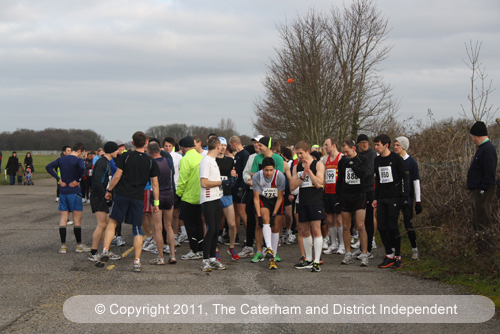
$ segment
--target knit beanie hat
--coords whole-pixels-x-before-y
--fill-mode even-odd
[[[405,136],[400,136],[395,139],[395,141],[399,142],[399,143],[404,150],[407,151],[409,147],[409,142],[408,138],[404,137]]]
[[[470,132],[471,135],[480,136],[487,136],[487,128],[484,122],[480,121],[478,121],[471,127]]]

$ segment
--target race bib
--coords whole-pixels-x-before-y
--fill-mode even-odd
[[[393,182],[392,168],[389,166],[385,166],[383,167],[379,167],[380,182],[381,184],[385,183],[389,183]]]
[[[326,172],[326,178],[325,180],[326,184],[335,184],[336,182],[336,169],[327,169]]]
[[[307,175],[304,180],[300,186],[301,188],[308,187],[312,187],[313,185],[312,181],[309,176],[310,175]],[[304,172],[302,171],[300,172],[298,172],[298,177],[301,178]]]
[[[360,184],[360,180],[355,174],[352,169],[353,168],[346,168],[345,177],[345,182],[350,185],[358,185]]]
[[[91,169],[89,169],[89,176],[92,176],[93,170]]]
[[[262,190],[262,195],[266,198],[270,199],[273,198],[277,198],[278,196],[278,189],[276,188],[267,188]]]

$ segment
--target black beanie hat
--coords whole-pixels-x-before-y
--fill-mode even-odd
[[[369,140],[368,136],[364,134],[360,134],[357,138],[356,144],[357,142],[357,144],[361,142],[362,141],[369,141]]]
[[[480,121],[478,121],[471,127],[470,132],[471,135],[480,136],[487,136],[487,128],[484,122]]]
[[[104,152],[107,154],[109,154],[114,152],[118,150],[118,144],[116,142],[110,141],[108,143],[107,141],[105,145],[104,146]]]

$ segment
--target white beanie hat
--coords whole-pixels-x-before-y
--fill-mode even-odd
[[[404,137],[405,136],[400,136],[395,139],[395,141],[399,142],[399,143],[404,150],[407,151],[409,147],[409,142],[408,138]]]

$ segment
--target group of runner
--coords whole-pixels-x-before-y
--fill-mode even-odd
[[[90,202],[97,221],[91,249],[81,243],[81,220],[82,202],[79,183],[86,169],[81,158],[85,150],[82,144],[75,145],[72,152],[47,165],[47,170],[61,185],[59,208],[61,212],[60,232],[62,253],[66,253],[66,224],[71,211],[73,215],[77,252],[90,252],[87,258],[100,268],[109,260],[119,260],[120,256],[109,251],[111,244],[124,245],[120,228],[122,221],[133,226],[135,256],[133,270],[142,271],[141,254],[144,249],[158,255],[149,262],[153,265],[176,264],[175,248],[188,241],[190,250],[181,260],[202,260],[201,270],[207,271],[228,269],[220,259],[218,243],[227,243],[229,255],[234,262],[249,256],[254,264],[268,259],[269,269],[277,270],[279,243],[298,244],[300,259],[295,268],[321,272],[321,254],[344,254],[341,265],[349,265],[359,258],[361,266],[368,266],[375,244],[375,233],[378,228],[385,251],[385,257],[378,267],[401,269],[401,236],[398,225],[399,214],[403,210],[404,224],[412,246],[412,259],[419,259],[416,237],[412,224],[414,204],[417,215],[422,211],[418,165],[407,153],[410,141],[404,136],[394,140],[394,152],[390,151],[391,139],[386,135],[379,135],[373,139],[375,149],[371,148],[367,135],[359,135],[356,141],[346,140],[340,143],[334,138],[327,138],[322,147],[302,141],[291,147],[284,147],[271,137],[259,135],[252,139],[253,145],[243,146],[239,137],[234,136],[227,140],[214,134],[207,136],[206,149],[198,136],[187,136],[176,143],[173,137],[165,137],[162,142],[137,131],[132,137],[133,150],[124,151],[114,142],[107,142],[104,147],[104,155],[94,162]],[[246,230],[246,239],[239,254],[235,248],[239,241],[240,223]],[[97,251],[102,240],[102,253]],[[59,167],[60,176],[53,171]]]

